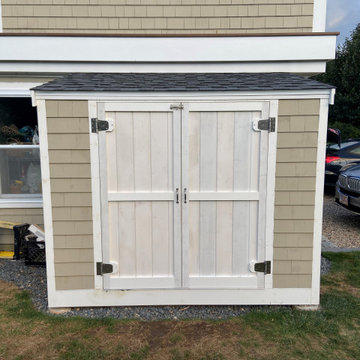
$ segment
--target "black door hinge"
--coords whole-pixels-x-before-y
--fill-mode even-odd
[[[92,133],[97,133],[100,131],[104,131],[109,130],[109,122],[104,120],[99,120],[96,118],[91,118],[91,129]]]
[[[98,262],[96,263],[97,267],[97,275],[101,275],[108,274],[113,272],[113,265],[111,264],[105,264],[101,262]]]
[[[266,262],[259,263],[255,263],[254,268],[255,272],[262,272],[266,275],[267,274],[271,274],[271,261],[264,261]]]
[[[265,130],[271,132],[275,132],[275,124],[276,120],[275,117],[270,117],[269,119],[261,120],[258,121],[258,126],[257,126],[259,130]]]

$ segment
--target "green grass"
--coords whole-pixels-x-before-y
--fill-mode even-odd
[[[159,358],[177,360],[272,359],[311,359],[360,359],[360,252],[356,253],[328,253],[324,254],[332,263],[331,272],[322,278],[321,310],[314,312],[302,311],[287,307],[251,311],[244,315],[230,320],[214,321],[187,320],[183,321],[144,322],[135,320],[123,321],[104,319],[65,318],[46,315],[35,310],[27,292],[21,292],[10,287],[0,290],[0,359],[48,359],[75,360],[109,359],[142,360]]]

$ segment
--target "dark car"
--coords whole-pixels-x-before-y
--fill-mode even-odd
[[[336,184],[335,194],[335,198],[336,202],[346,208],[355,212],[360,213],[360,165],[355,165],[346,170],[341,172],[339,176],[338,180]]]
[[[355,163],[360,163],[360,139],[349,139],[344,141],[340,144],[332,144],[327,146],[326,154],[325,175],[325,186],[330,187],[334,187],[337,181],[339,174],[342,170],[345,170],[348,165]]]

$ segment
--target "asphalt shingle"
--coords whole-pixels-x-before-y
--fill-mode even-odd
[[[333,86],[299,76],[294,74],[284,73],[74,73],[54,80],[50,82],[34,88],[33,90],[40,91],[68,91],[125,92],[164,92],[213,91],[258,91],[303,90],[330,89],[334,88]]]

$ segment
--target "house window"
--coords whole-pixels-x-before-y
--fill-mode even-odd
[[[30,98],[0,98],[0,205],[4,203],[9,203],[24,202],[24,207],[28,202],[41,201],[42,196],[41,181],[39,140],[37,128],[37,116],[36,109],[32,107]]]

